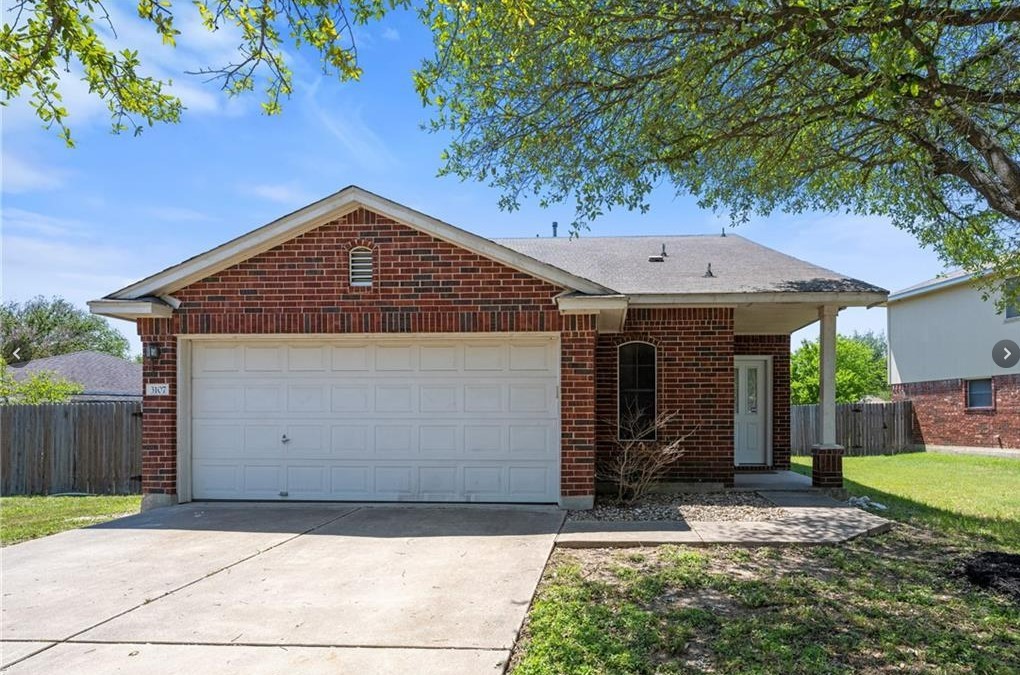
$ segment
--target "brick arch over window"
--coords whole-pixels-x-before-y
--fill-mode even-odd
[[[620,440],[655,439],[654,423],[657,413],[657,384],[658,380],[657,365],[658,358],[656,345],[646,341],[633,340],[617,344],[617,433]]]

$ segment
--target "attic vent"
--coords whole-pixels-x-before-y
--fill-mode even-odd
[[[648,258],[648,262],[659,263],[665,262],[664,261],[664,257],[660,255],[656,256],[649,256]]]
[[[351,286],[364,287],[372,286],[373,268],[373,254],[371,249],[364,247],[355,247],[350,252],[350,259],[349,276]]]

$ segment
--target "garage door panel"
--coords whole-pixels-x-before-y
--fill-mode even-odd
[[[306,413],[317,414],[325,412],[329,409],[329,395],[328,388],[323,384],[311,384],[291,385],[287,386],[287,412],[292,413]]]
[[[446,345],[432,346],[424,345],[419,348],[420,370],[429,372],[458,371],[460,362],[459,349],[455,346]]]
[[[337,346],[332,348],[332,369],[335,371],[369,371],[369,347],[366,345],[354,345],[352,346]]]
[[[305,372],[310,373],[327,371],[328,355],[326,346],[288,346],[287,351],[287,368],[289,372]]]
[[[331,429],[331,447],[334,454],[343,454],[366,457],[370,454],[369,433],[370,427],[366,425],[333,425]]]
[[[195,422],[193,429],[193,457],[206,457],[238,458],[244,455],[244,426],[236,423],[217,423]]]
[[[234,413],[242,411],[243,387],[238,384],[226,384],[224,385],[210,385],[196,390],[193,399],[193,416],[198,417],[211,413]]]
[[[270,499],[279,497],[284,488],[283,477],[283,468],[281,464],[245,464],[243,467],[241,488],[245,494],[257,498]]]
[[[469,344],[464,346],[464,371],[497,371],[504,369],[505,351],[505,345]]]
[[[465,386],[464,390],[465,412],[501,412],[503,408],[503,386],[494,384],[474,384]]]
[[[420,466],[418,470],[418,491],[424,501],[450,501],[458,499],[461,480],[458,468],[454,466]]]
[[[354,466],[333,466],[330,470],[330,497],[337,499],[369,499],[372,495],[373,481],[373,467],[366,465],[358,465]]]
[[[507,431],[506,427],[499,425],[465,425],[464,430],[465,445],[464,443],[465,454],[473,456],[500,456],[505,452]]]
[[[283,388],[282,384],[263,384],[244,386],[244,412],[261,412],[276,413],[281,410],[283,401]]]
[[[385,413],[395,412],[402,413],[408,413],[415,410],[415,393],[411,384],[393,384],[391,385],[376,385],[374,389],[375,411]]]
[[[328,489],[327,481],[329,476],[324,465],[298,465],[286,467],[287,476],[286,489],[290,498],[305,499],[323,499],[328,498]]]
[[[332,387],[331,395],[332,399],[332,411],[342,413],[355,413],[368,412],[373,394],[371,387],[367,384],[356,384],[336,385]]]
[[[193,349],[192,397],[193,493],[196,498],[475,501],[555,501],[559,491],[559,406],[557,395],[559,348],[556,338],[433,338],[416,340],[355,338],[303,343],[197,343]]]
[[[284,346],[245,346],[243,364],[245,372],[279,372],[283,370],[284,356]]]
[[[405,457],[411,452],[413,432],[413,427],[409,424],[381,424],[375,427],[374,442],[374,451],[377,456],[394,455]]]

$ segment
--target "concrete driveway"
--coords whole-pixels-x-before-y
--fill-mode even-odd
[[[6,548],[2,552],[2,661],[5,674],[39,672],[107,673],[112,672],[177,673],[188,670],[255,673],[501,673],[563,519],[553,508],[223,504],[192,504],[159,510]]]

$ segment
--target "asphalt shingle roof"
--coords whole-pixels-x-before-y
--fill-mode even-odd
[[[21,364],[11,364],[9,371],[17,381],[39,372],[51,372],[65,379],[81,384],[84,389],[83,393],[75,398],[81,399],[88,398],[142,397],[143,388],[141,364],[103,353],[91,351],[83,351],[68,354],[37,359]]]
[[[882,288],[812,264],[758,244],[738,235],[728,234],[724,237],[719,235],[531,238],[495,239],[496,243],[627,295],[640,294],[786,292],[888,292]],[[663,263],[649,262],[649,257],[660,255],[664,244],[667,255]],[[710,263],[713,276],[705,276]]]

